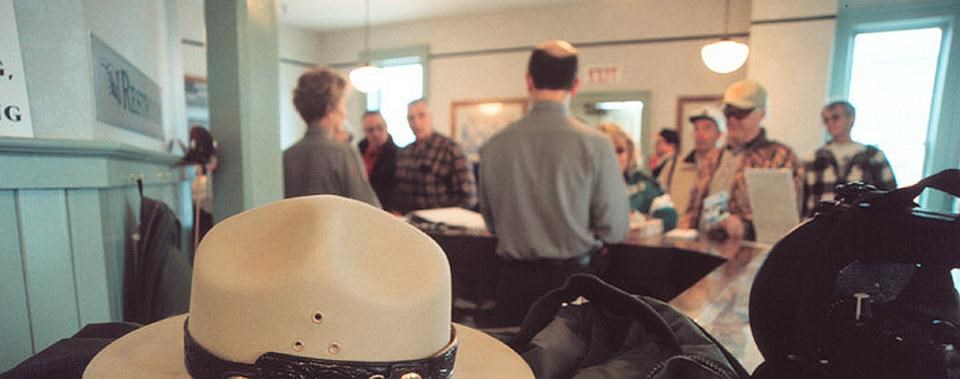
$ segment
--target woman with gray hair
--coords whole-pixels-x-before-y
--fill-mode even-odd
[[[349,144],[337,137],[344,135],[343,125],[347,114],[346,105],[349,88],[347,80],[331,68],[322,67],[312,69],[301,75],[293,95],[293,104],[307,125],[306,133],[300,141],[284,151],[283,158],[284,182],[284,198],[322,194],[331,194],[356,199],[378,207],[380,204],[375,193],[367,180],[359,153]]]

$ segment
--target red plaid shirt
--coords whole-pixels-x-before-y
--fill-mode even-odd
[[[458,207],[471,208],[476,204],[476,188],[473,176],[460,146],[450,139],[437,133],[433,133],[426,141],[418,141],[400,150],[397,155],[396,172],[397,183],[395,191],[397,209],[403,212],[421,209],[448,207]]]

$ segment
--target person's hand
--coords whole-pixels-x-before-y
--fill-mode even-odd
[[[745,227],[743,221],[739,217],[734,215],[729,215],[731,216],[725,218],[720,224],[722,228],[726,233],[729,238],[742,239],[745,232]]]

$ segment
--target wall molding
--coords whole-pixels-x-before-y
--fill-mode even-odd
[[[579,49],[600,47],[665,43],[681,42],[699,40],[708,40],[730,38],[749,38],[750,32],[740,32],[738,33],[726,33],[682,36],[673,36],[639,39],[617,40],[610,40],[583,42],[570,42]],[[514,53],[528,53],[536,47],[530,44],[529,46],[518,46],[502,48],[457,51],[437,53],[432,53],[426,56],[429,60],[473,56]],[[347,62],[340,62],[330,63],[326,65],[336,68],[341,68],[359,65],[359,61],[351,61]]]
[[[755,20],[751,22],[751,25],[781,24],[786,23],[807,22],[812,21],[833,20],[838,17],[835,15],[821,15],[819,16],[800,17],[794,18],[768,19],[760,20]]]
[[[4,173],[4,179],[0,184],[0,189],[84,188],[105,188],[131,185],[137,178],[141,178],[145,185],[153,185],[177,183],[187,180],[187,172],[179,165],[180,157],[165,153],[142,149],[120,143],[86,140],[34,139],[23,138],[0,138],[0,167],[10,167]]]

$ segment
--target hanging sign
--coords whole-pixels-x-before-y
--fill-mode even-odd
[[[0,0],[0,136],[25,137],[33,137],[33,131],[30,117],[27,92],[17,28],[12,0]]]
[[[619,65],[589,65],[584,68],[585,75],[587,84],[605,84],[618,83],[621,79],[622,67]]]
[[[162,124],[159,86],[123,57],[96,36],[91,34],[91,50],[94,94],[96,106],[96,118],[100,121],[160,139],[164,137]]]

